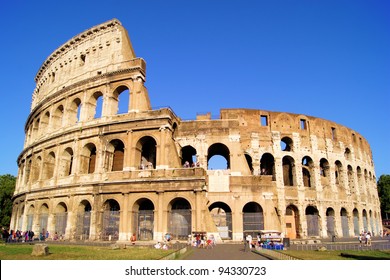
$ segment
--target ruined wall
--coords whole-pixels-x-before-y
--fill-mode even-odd
[[[165,232],[173,231],[177,238],[185,238],[193,231],[205,231],[230,240],[241,240],[244,233],[255,232],[261,229],[277,229],[293,238],[344,236],[353,236],[362,229],[377,232],[382,229],[375,174],[370,147],[366,140],[356,131],[330,121],[304,115],[248,109],[222,109],[219,119],[211,119],[210,114],[198,116],[196,120],[183,121],[169,108],[151,109],[148,93],[144,83],[146,79],[146,62],[135,56],[127,33],[118,20],[114,19],[90,29],[74,37],[51,54],[38,71],[31,110],[25,125],[26,138],[24,148],[18,158],[19,172],[13,201],[14,205],[11,227],[39,231],[45,228],[52,232],[60,231],[65,239],[126,240],[134,233],[145,239],[161,240]],[[226,166],[218,170],[210,170],[209,160],[217,154],[226,160]]]

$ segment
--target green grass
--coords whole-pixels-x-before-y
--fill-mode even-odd
[[[109,247],[89,246],[72,245],[48,244],[49,250],[49,255],[45,256],[31,256],[33,245],[26,244],[10,245],[0,244],[0,260],[155,260],[160,259],[174,252],[174,250],[159,250],[147,247],[136,246],[124,249],[118,249],[114,250]]]
[[[390,260],[390,251],[381,251],[377,250],[363,251],[354,251],[350,250],[336,251],[302,251],[288,250],[282,252],[291,256],[305,260]]]

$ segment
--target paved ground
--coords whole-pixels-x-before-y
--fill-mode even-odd
[[[193,248],[191,254],[184,258],[186,260],[267,260],[267,258],[255,253],[247,251],[245,253],[243,244],[219,244],[211,249],[203,249]]]

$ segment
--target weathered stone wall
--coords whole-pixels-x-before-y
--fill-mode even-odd
[[[51,54],[38,71],[31,112],[27,119],[25,146],[18,159],[19,168],[11,227],[26,230],[59,232],[64,239],[127,240],[136,232],[140,238],[161,240],[166,231],[172,231],[179,238],[184,238],[193,231],[204,231],[238,240],[246,233],[254,233],[261,229],[277,229],[292,238],[343,236],[352,236],[364,229],[377,233],[382,229],[374,166],[369,144],[358,132],[330,121],[298,114],[251,109],[222,109],[219,119],[211,119],[210,114],[198,116],[196,120],[183,121],[168,108],[151,110],[148,93],[145,87],[146,65],[142,59],[136,58],[126,31],[116,19],[92,28],[74,37]],[[216,154],[226,159],[226,167],[216,171],[209,168],[209,161]],[[121,105],[125,107],[125,112],[118,111]]]

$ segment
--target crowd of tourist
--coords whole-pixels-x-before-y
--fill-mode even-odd
[[[62,239],[62,235],[58,235],[56,231],[54,235],[50,235],[49,231],[48,231],[43,228],[41,232],[37,235],[31,230],[22,231],[18,230],[7,230],[7,229],[3,227],[1,232],[2,238],[3,241],[7,243],[16,242],[25,242],[40,241],[44,241],[49,239],[53,240],[57,240]]]

